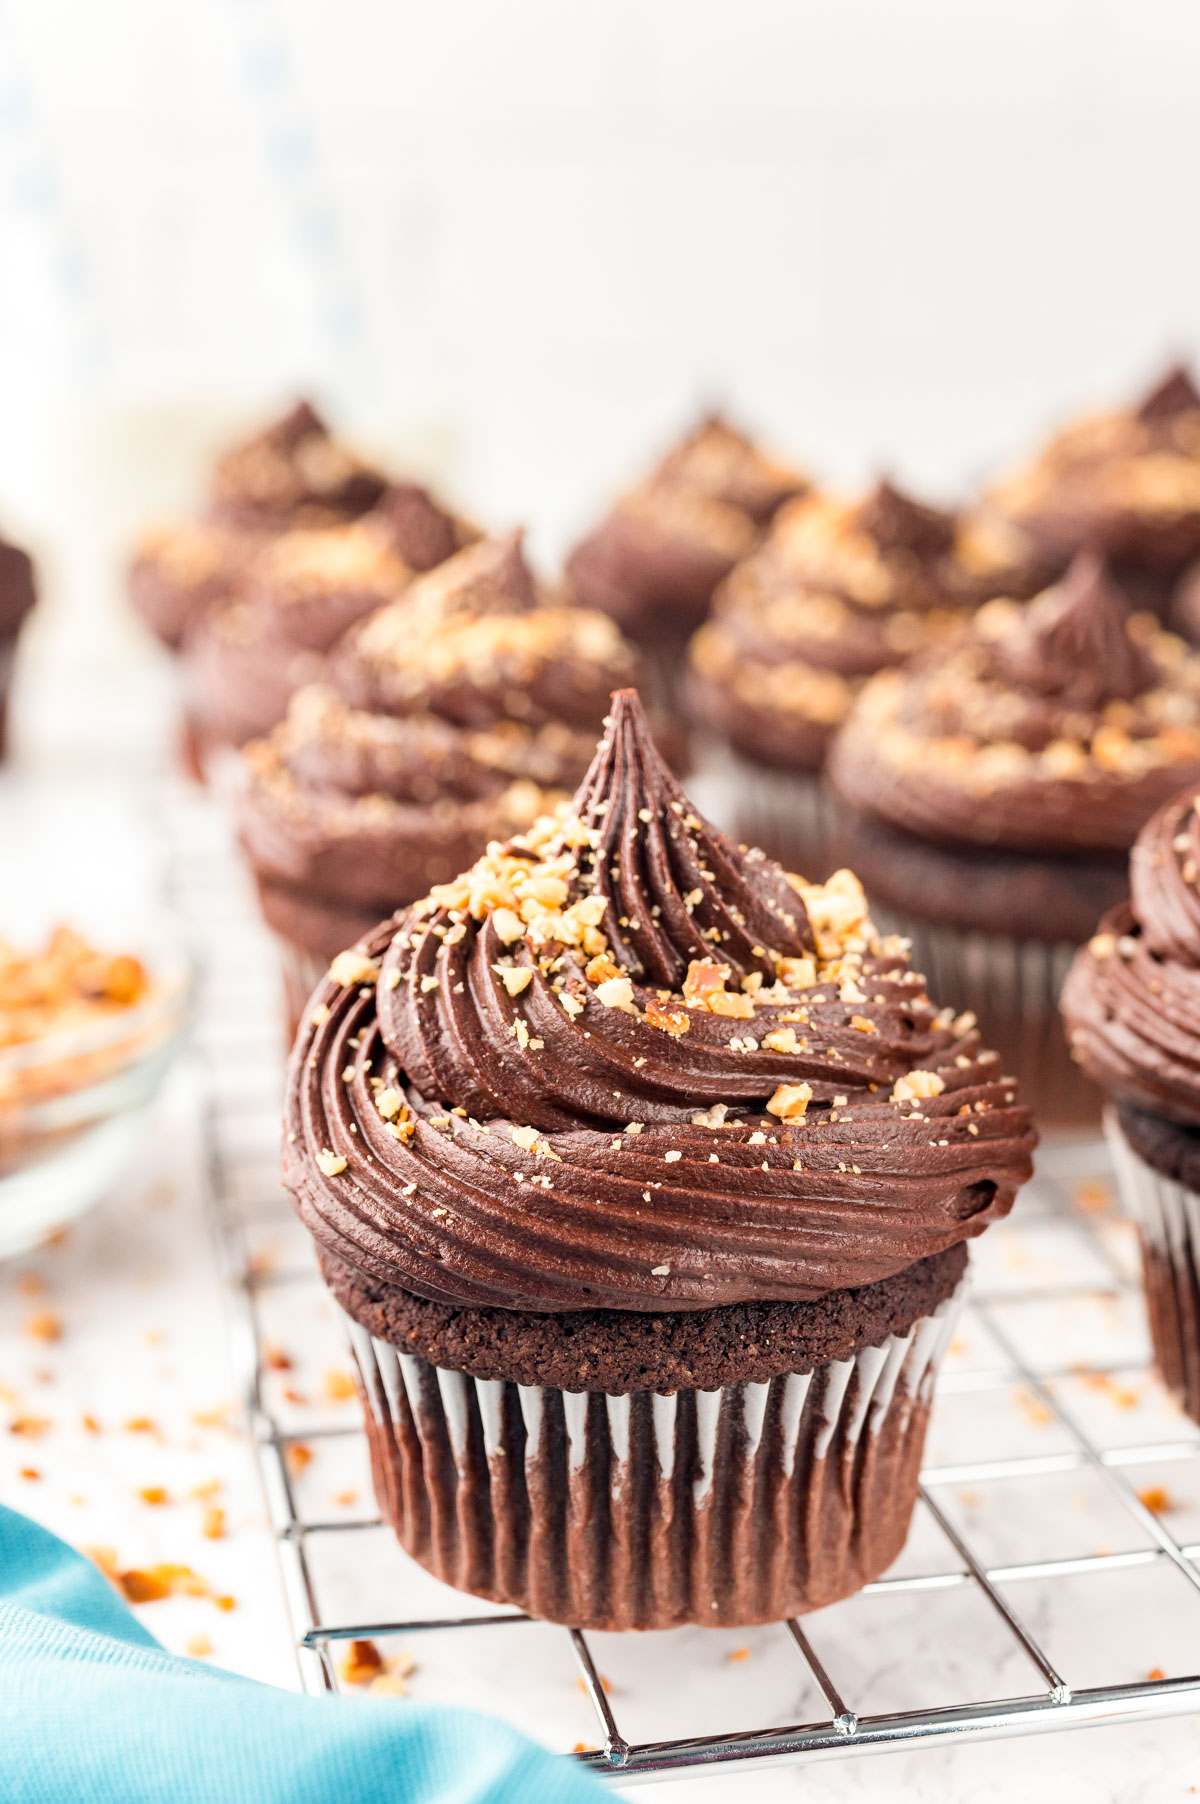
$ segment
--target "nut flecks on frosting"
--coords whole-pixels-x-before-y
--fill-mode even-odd
[[[969,606],[991,595],[1028,593],[1029,577],[1012,536],[915,501],[888,482],[881,482],[863,498],[854,501],[824,493],[801,497],[782,508],[765,540],[736,568],[717,592],[712,619],[700,628],[689,650],[696,710],[754,757],[815,768],[866,677],[903,661],[963,623]]]
[[[1132,902],[1107,914],[1089,943],[1077,955],[1064,987],[1062,1007],[1074,1058],[1113,1097],[1189,1126],[1200,1126],[1200,797],[1190,788],[1160,808],[1140,833],[1131,857]]]
[[[325,983],[290,1064],[285,1176],[303,1218],[323,1246],[378,1278],[435,1300],[544,1310],[686,1308],[758,1298],[802,1300],[883,1277],[976,1233],[1007,1209],[1030,1168],[1031,1122],[994,1055],[982,1050],[973,1017],[934,1008],[900,941],[876,934],[857,881],[846,871],[820,887],[789,876],[760,853],[733,845],[695,813],[655,752],[633,692],[620,692],[592,766],[573,802],[363,940],[354,955],[379,968],[375,980]],[[316,1154],[346,1159],[346,1170],[326,1179]]]
[[[1169,570],[1200,548],[1200,396],[1188,371],[1181,366],[1170,371],[1139,405],[1126,411],[1090,415],[1066,427],[1036,457],[994,486],[989,499],[994,506],[1061,554],[1088,543],[1119,557],[1131,557]]]
[[[293,696],[287,719],[268,739],[247,748],[248,787],[243,806],[243,835],[260,877],[321,897],[350,900],[378,915],[412,898],[433,882],[458,870],[489,838],[521,831],[571,788],[586,767],[610,690],[634,674],[633,654],[609,619],[583,610],[542,606],[515,535],[471,546],[415,581],[349,635],[325,665],[324,679]]]
[[[1125,849],[1157,805],[1200,770],[1200,658],[1148,616],[1130,616],[1095,554],[1081,552],[1063,580],[1026,607],[1003,601],[984,604],[965,633],[901,671],[884,673],[866,686],[834,747],[830,766],[834,783],[856,805],[924,837],[1034,851]]]
[[[648,616],[673,613],[685,622],[703,617],[715,586],[751,548],[763,527],[785,500],[808,489],[805,477],[771,458],[743,434],[718,417],[709,416],[662,459],[646,480],[617,498],[607,518],[580,543],[567,562],[568,595],[576,604],[603,609],[632,631]]]
[[[354,518],[376,504],[385,489],[385,480],[335,437],[309,403],[302,401],[271,426],[226,452],[215,464],[211,499],[214,516],[239,526],[276,529],[288,525],[321,525]]]

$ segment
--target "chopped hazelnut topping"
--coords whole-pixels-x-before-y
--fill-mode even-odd
[[[636,1013],[631,980],[627,977],[615,976],[606,979],[597,986],[595,992],[596,999],[606,1007],[617,1009],[630,1013]]]
[[[764,1049],[790,1055],[797,1051],[797,1037],[793,1027],[780,1027],[766,1034],[761,1042]]]
[[[492,912],[492,923],[498,936],[504,944],[509,944],[522,937],[524,926],[520,918],[511,908],[499,907]]]
[[[754,1012],[753,996],[740,992],[729,992],[719,991],[711,994],[707,1000],[707,1006],[710,1012],[720,1016],[744,1019],[753,1018]]]
[[[374,982],[379,972],[373,960],[352,948],[338,954],[330,964],[328,975],[330,980],[344,987]]]
[[[686,1011],[666,1009],[655,1003],[650,1003],[645,1010],[645,1020],[652,1026],[675,1037],[680,1037],[690,1029],[690,1021]]]
[[[315,1162],[322,1173],[327,1177],[331,1178],[344,1172],[347,1168],[347,1161],[345,1157],[334,1153],[329,1149],[324,1149],[315,1154]]]
[[[936,1096],[945,1089],[944,1079],[935,1072],[917,1069],[896,1080],[892,1093],[892,1100],[901,1102]]]
[[[817,980],[816,963],[811,957],[783,957],[778,961],[777,970],[779,979],[789,988],[804,989],[813,987]]]
[[[533,970],[529,967],[495,967],[505,990],[510,997],[514,997],[522,993],[533,980]]]
[[[727,980],[731,973],[727,965],[705,960],[694,960],[689,963],[683,986],[683,998],[688,1005],[699,1008],[709,1007],[714,996],[723,993]]]
[[[766,1105],[767,1111],[776,1115],[783,1120],[798,1119],[804,1115],[813,1094],[811,1085],[804,1083],[798,1084],[786,1084],[778,1086]]]

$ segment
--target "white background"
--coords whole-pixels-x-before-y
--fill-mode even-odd
[[[204,446],[304,386],[365,437],[440,475],[488,522],[528,521],[547,557],[703,398],[716,398],[821,473],[852,481],[881,466],[945,494],[986,471],[1075,404],[1123,395],[1197,338],[1200,9],[1188,0],[564,0],[338,0],[4,0],[0,15],[0,510],[42,546],[54,598],[86,633],[109,592],[114,552],[137,518],[191,494]]]

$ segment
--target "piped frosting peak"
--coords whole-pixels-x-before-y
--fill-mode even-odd
[[[1109,577],[1104,560],[1094,551],[1079,552],[1061,583],[1044,592],[1029,608],[1020,631],[1001,655],[1016,680],[1072,709],[1096,710],[1107,701],[1129,701],[1155,687],[1161,679],[1160,670],[1144,642],[1131,631],[1127,603]]]
[[[808,885],[704,823],[657,758],[633,694],[618,693],[596,760],[570,806],[502,846],[335,961],[292,1058],[285,1176],[304,1221],[330,1253],[382,1281],[436,1300],[538,1310],[694,1308],[751,1299],[804,1299],[877,1279],[974,1234],[1006,1209],[1029,1168],[1031,1126],[995,1056],[982,1050],[973,1017],[934,1008],[900,941],[879,937],[852,874]]]

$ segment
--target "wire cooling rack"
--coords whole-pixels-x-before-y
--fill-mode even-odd
[[[804,1619],[745,1631],[690,1629],[638,1635],[583,1633],[537,1622],[441,1586],[403,1555],[373,1507],[364,1445],[334,1312],[278,1184],[277,1151],[281,1047],[274,959],[220,815],[199,795],[171,795],[175,903],[196,927],[204,967],[197,1036],[207,1095],[213,1212],[231,1290],[233,1332],[306,1688],[340,1690],[347,1643],[368,1639],[407,1672],[414,1696],[484,1706],[622,1783],[804,1760],[1178,1714],[1200,1708],[1200,1432],[1173,1406],[1150,1369],[1132,1230],[1116,1209],[1101,1144],[1048,1148],[1013,1218],[977,1242],[974,1285],[939,1388],[913,1530],[897,1566],[857,1596]]]

